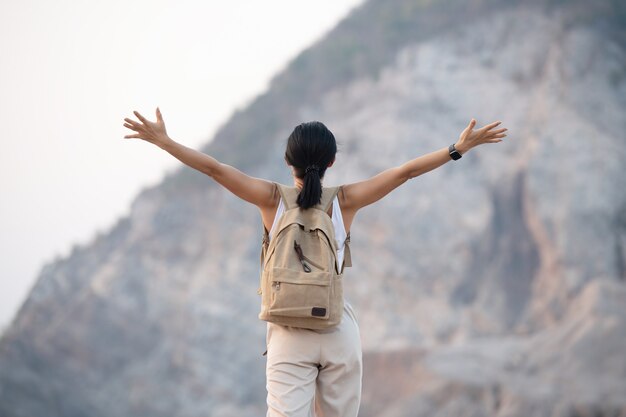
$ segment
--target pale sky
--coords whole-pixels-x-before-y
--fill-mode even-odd
[[[0,251],[0,330],[9,322],[29,292],[43,264],[68,255],[73,245],[89,243],[97,232],[106,232],[120,216],[128,214],[133,198],[143,186],[159,183],[166,172],[172,171],[182,163],[155,146],[137,139],[122,139],[129,131],[122,126],[124,117],[131,117],[134,109],[153,120],[156,106],[161,108],[170,137],[196,150],[209,140],[235,109],[244,107],[257,95],[265,91],[272,76],[284,68],[297,53],[321,37],[363,0],[232,0],[216,1],[146,0],[70,1],[0,0],[0,175]]]

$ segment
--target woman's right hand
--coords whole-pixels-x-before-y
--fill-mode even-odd
[[[130,134],[123,137],[126,138],[137,138],[142,139],[161,147],[173,140],[167,135],[165,124],[159,108],[157,107],[156,112],[157,122],[152,122],[148,120],[136,111],[133,112],[140,121],[140,123],[126,117],[125,120],[124,126],[138,133],[135,134]]]
[[[502,141],[502,138],[508,136],[504,133],[509,129],[504,128],[496,130],[491,130],[493,129],[501,124],[501,121],[494,122],[484,126],[480,129],[474,130],[476,123],[476,119],[471,119],[468,125],[460,135],[458,140],[455,144],[455,148],[462,154],[475,147],[481,144],[490,143],[497,143]]]

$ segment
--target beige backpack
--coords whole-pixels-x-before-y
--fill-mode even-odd
[[[265,229],[261,258],[261,273],[259,293],[261,297],[261,309],[259,319],[288,326],[312,329],[323,329],[335,326],[340,323],[343,312],[343,296],[342,275],[344,266],[350,266],[350,260],[347,239],[346,244],[346,261],[341,265],[337,265],[337,248],[332,220],[328,212],[334,198],[339,191],[339,187],[323,188],[321,202],[317,205],[305,210],[301,209],[296,202],[299,191],[296,187],[292,187],[276,184],[285,205],[285,211],[277,221],[273,238],[270,242],[268,233]]]

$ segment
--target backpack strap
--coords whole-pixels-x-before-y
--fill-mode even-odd
[[[274,183],[276,184],[282,199],[285,206],[285,210],[289,210],[298,207],[297,202],[297,198],[300,192],[297,187],[282,185],[284,184]],[[329,210],[333,200],[337,194],[340,187],[334,186],[336,187],[322,187],[322,194],[320,203],[314,207],[326,212]]]
[[[285,206],[285,210],[289,210],[298,207],[297,202],[297,198],[299,194],[297,187],[282,185],[284,184],[275,183],[278,189],[282,199]]]
[[[352,267],[351,253],[350,246],[350,232],[348,232],[345,243],[344,248],[344,267]]]
[[[266,229],[264,224],[262,224],[263,231],[262,244],[263,250],[261,258],[262,262],[264,257],[266,249],[269,245],[270,239],[269,235],[269,231]],[[275,189],[272,194],[276,194],[276,190],[280,190],[278,184],[274,182],[274,185]]]
[[[323,188],[322,193],[322,197],[320,203],[318,207],[323,211],[327,213],[330,208],[332,204],[333,200],[337,195],[339,191],[339,187],[329,187],[327,188]]]

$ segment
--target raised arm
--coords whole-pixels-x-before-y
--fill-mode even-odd
[[[262,209],[275,206],[278,202],[274,184],[269,181],[252,177],[231,166],[222,163],[210,156],[185,146],[171,139],[167,134],[164,121],[159,107],[156,111],[157,122],[151,122],[136,111],[133,112],[140,122],[125,117],[124,126],[138,133],[124,136],[124,138],[137,138],[145,140],[160,147],[185,164],[209,176],[224,187],[240,198],[257,206]]]
[[[343,216],[351,219],[358,210],[381,199],[408,180],[435,169],[452,160],[447,147],[446,147],[414,159],[396,167],[388,169],[367,180],[344,185],[340,200]],[[472,119],[464,131],[460,134],[459,139],[455,144],[455,148],[462,154],[481,144],[502,142],[506,128],[491,130],[501,123],[500,121],[491,123],[477,130],[473,130],[477,120]]]

